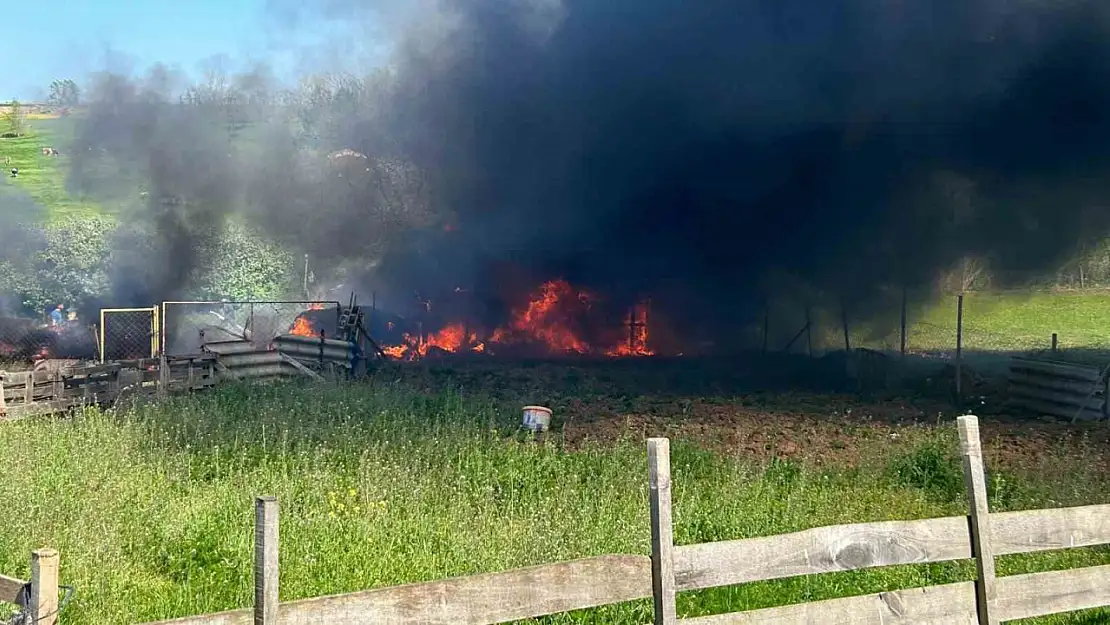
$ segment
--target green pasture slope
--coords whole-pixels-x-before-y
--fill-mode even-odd
[[[964,299],[963,330],[963,346],[970,352],[1018,352],[1051,348],[1051,335],[1057,332],[1059,348],[1102,355],[1110,353],[1110,292],[1102,290],[1084,291],[1037,291],[1033,292],[967,293]],[[957,296],[944,296],[910,324],[908,347],[938,351],[954,349],[957,324]]]
[[[272,493],[281,499],[282,598],[286,600],[490,571],[606,553],[650,553],[644,439],[563,448],[557,437],[545,444],[519,442],[511,433],[519,419],[518,409],[486,398],[405,388],[391,381],[379,385],[341,386],[323,391],[299,386],[234,387],[114,414],[91,411],[75,418],[26,420],[0,426],[0,572],[27,577],[29,550],[46,544],[61,550],[63,582],[77,589],[62,618],[67,625],[116,625],[249,606],[252,600],[252,497]],[[725,457],[678,441],[673,442],[676,539],[681,544],[775,534],[829,524],[929,517],[966,513],[954,425],[950,422],[936,429],[907,429],[904,436],[864,442],[866,463],[854,469],[781,461],[760,465],[742,456]],[[803,577],[679,595],[680,614],[701,615],[972,579],[969,561]],[[1009,473],[992,466],[992,506],[997,510],[1102,503],[1110,498],[1101,464],[1068,448],[1036,470]],[[1110,563],[1107,549],[1082,549],[1000,559],[1000,575]],[[533,621],[557,624],[639,624],[651,621],[649,600]],[[1107,622],[1110,612],[1089,612],[1028,621],[1079,625]]]
[[[4,165],[0,193],[4,192],[3,186],[9,186],[10,190],[22,193],[47,209],[45,217],[49,220],[58,220],[70,217],[80,217],[103,213],[103,208],[93,202],[73,197],[67,192],[65,182],[65,169],[68,157],[63,146],[73,121],[63,118],[29,119],[31,130],[27,135],[17,138],[0,138],[0,165]],[[41,151],[44,146],[56,147],[60,152],[60,156],[44,156]],[[13,167],[19,170],[18,178],[10,178],[10,171]]]

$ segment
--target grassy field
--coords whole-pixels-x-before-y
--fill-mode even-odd
[[[112,413],[90,411],[76,418],[17,422],[0,426],[0,572],[26,577],[28,552],[45,544],[61,550],[64,583],[76,586],[76,599],[66,608],[63,623],[131,623],[251,605],[252,496],[275,493],[282,502],[282,600],[461,575],[598,554],[649,552],[645,433],[672,435],[677,542],[687,543],[774,534],[828,524],[960,514],[965,510],[954,428],[948,416],[938,425],[875,425],[860,416],[853,427],[814,413],[846,434],[838,459],[795,446],[793,456],[764,456],[682,433],[702,418],[686,398],[653,410],[667,428],[635,420],[651,410],[642,403],[621,408],[620,389],[609,405],[590,395],[607,393],[599,381],[578,379],[559,392],[540,371],[483,372],[498,393],[455,392],[458,371],[383,372],[374,383],[315,389],[307,386],[229,387],[204,395]],[[1045,432],[1020,438],[1040,445],[1024,454],[1010,454],[1013,441],[984,423],[994,507],[998,510],[1106,502],[1108,494],[1103,446]],[[967,562],[805,577],[680,595],[680,614],[698,615],[969,579],[974,571]],[[1000,574],[1110,563],[1107,549],[1086,549],[1001,560]],[[561,434],[541,445],[514,438],[521,403],[541,400],[558,407]],[[711,405],[761,406],[773,428],[805,430],[807,425],[788,422],[806,406],[805,397],[703,399]],[[548,623],[641,623],[650,621],[649,601],[544,619]],[[1040,623],[1096,623],[1110,616],[1091,613],[1033,621]],[[579,387],[588,409],[570,396]]]
[[[72,197],[66,188],[66,164],[68,157],[61,143],[70,132],[71,120],[63,118],[47,118],[43,119],[30,119],[31,132],[20,138],[0,138],[0,165],[3,165],[4,177],[0,187],[8,185],[46,208],[48,219],[62,219],[68,217],[79,217],[101,213],[105,210],[96,203],[79,198]],[[41,149],[48,146],[57,147],[60,152],[60,156],[44,156]],[[19,170],[18,177],[12,178],[9,171],[12,167]]]

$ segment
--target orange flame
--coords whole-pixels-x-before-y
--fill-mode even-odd
[[[575,353],[599,353],[614,357],[627,356],[646,356],[655,354],[648,347],[648,317],[646,304],[638,305],[632,310],[626,323],[629,330],[626,337],[610,347],[595,349],[577,333],[571,322],[576,312],[589,309],[595,299],[591,293],[578,290],[565,280],[554,280],[542,284],[530,297],[527,304],[515,312],[513,319],[506,325],[495,329],[490,335],[487,344],[540,343],[552,352]],[[468,331],[464,323],[454,322],[422,340],[409,334],[403,335],[403,344],[382,348],[387,355],[401,359],[416,359],[427,355],[430,348],[451,352],[470,351],[484,354],[488,345],[478,340],[476,333]]]
[[[312,323],[307,319],[303,317],[298,317],[295,321],[289,333],[293,335],[302,336],[315,336],[315,334]]]
[[[518,337],[544,343],[551,351],[585,353],[590,351],[588,344],[576,335],[561,316],[563,312],[561,304],[569,300],[577,299],[581,305],[588,307],[591,297],[585,293],[577,293],[569,283],[563,280],[545,282],[532,297],[527,306],[510,323],[508,328],[497,328],[490,338],[491,342],[509,342]]]
[[[648,337],[648,312],[646,304],[642,303],[634,306],[630,313],[627,324],[629,328],[629,336],[627,341],[607,350],[605,355],[612,356],[653,356],[655,352],[647,347]]]
[[[484,351],[485,345],[477,340],[477,335],[473,332],[468,332],[463,324],[457,322],[448,325],[439,331],[428,336],[423,341],[418,337],[407,333],[403,335],[404,344],[383,348],[385,354],[402,359],[413,359],[425,356],[431,348],[437,348],[444,351],[454,353],[466,350],[478,352]]]

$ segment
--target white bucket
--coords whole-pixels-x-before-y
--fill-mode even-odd
[[[542,406],[525,406],[523,409],[523,414],[522,427],[536,432],[547,431],[550,426],[552,414],[552,410]]]

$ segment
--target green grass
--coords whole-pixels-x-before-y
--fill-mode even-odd
[[[29,121],[31,132],[20,138],[0,138],[0,165],[4,165],[3,181],[0,186],[9,185],[47,208],[48,219],[54,220],[100,214],[104,214],[104,208],[94,202],[79,198],[72,197],[66,189],[66,165],[69,160],[62,143],[69,130],[70,119],[35,119]],[[40,150],[45,146],[52,146],[60,149],[60,156],[44,156]],[[13,167],[19,170],[19,176],[11,179],[9,171]],[[5,157],[10,158],[11,163],[7,165]]]
[[[518,410],[483,398],[413,390],[391,383],[318,389],[302,386],[231,387],[113,414],[91,411],[74,418],[30,420],[0,426],[0,572],[26,578],[30,550],[47,545],[61,550],[63,583],[75,586],[77,594],[63,616],[63,623],[132,623],[251,605],[252,499],[257,494],[276,494],[281,502],[282,599],[288,600],[611,553],[649,553],[645,444],[641,438],[565,449],[557,437],[539,445],[514,438]],[[965,510],[952,424],[896,445],[877,440],[871,464],[855,470],[829,468],[821,473],[786,461],[760,467],[741,457],[727,457],[678,441],[673,442],[676,540],[682,544],[780,533],[828,524],[960,514]],[[691,616],[971,579],[972,567],[965,562],[804,577],[680,595],[679,612]],[[1108,491],[1097,467],[1077,467],[1068,485],[1049,477],[1001,475],[992,480],[994,505],[1001,509],[1103,502]],[[1109,563],[1107,550],[1083,549],[1001,560],[1000,574]],[[650,601],[548,618],[547,623],[649,623]],[[1036,620],[1040,623],[1093,623],[1090,615]]]

